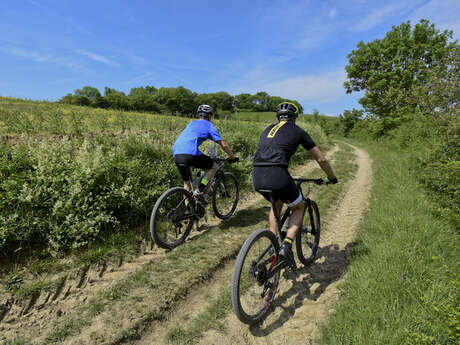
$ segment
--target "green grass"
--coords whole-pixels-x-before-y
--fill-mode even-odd
[[[449,222],[434,216],[438,206],[433,200],[417,183],[409,168],[409,155],[393,152],[377,145],[367,147],[373,159],[374,177],[371,204],[359,229],[345,283],[341,284],[342,298],[336,307],[336,311],[322,329],[321,344],[383,344],[387,345],[414,344],[458,344],[460,340],[460,272],[458,262],[460,255],[458,234]]]

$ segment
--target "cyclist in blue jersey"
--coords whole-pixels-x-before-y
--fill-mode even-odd
[[[191,192],[191,179],[189,167],[201,168],[207,170],[200,184],[199,189],[202,194],[207,184],[217,171],[217,165],[210,157],[204,154],[199,150],[199,146],[208,139],[212,140],[220,145],[223,150],[235,161],[239,159],[234,155],[230,148],[222,138],[214,125],[210,121],[211,117],[214,113],[213,108],[208,105],[204,104],[199,106],[196,114],[200,119],[190,122],[178,137],[173,147],[173,157],[184,182],[184,188]]]

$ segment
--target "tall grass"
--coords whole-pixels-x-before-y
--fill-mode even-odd
[[[24,252],[35,247],[44,247],[53,255],[71,248],[86,247],[106,238],[108,233],[113,233],[127,226],[136,226],[146,221],[156,200],[163,191],[178,184],[181,180],[172,159],[171,149],[175,139],[191,119],[147,114],[127,113],[41,102],[23,102],[0,98],[7,106],[0,108],[0,124],[6,125],[5,133],[16,133],[22,136],[19,140],[0,144],[0,251],[7,255]],[[241,159],[240,163],[228,167],[237,175],[242,190],[250,186],[249,176],[258,141],[265,124],[226,120],[213,120],[225,140]],[[319,126],[306,126],[319,145],[328,145],[328,140]],[[300,163],[308,157],[304,150],[293,162]],[[71,132],[73,136],[53,137],[53,133]],[[116,129],[124,133],[106,133],[111,129]],[[37,139],[37,132],[43,136]]]
[[[387,345],[414,344],[458,344],[460,340],[460,271],[458,261],[460,255],[459,238],[452,224],[435,216],[439,204],[417,184],[417,178],[410,169],[410,158],[408,154],[396,153],[373,144],[368,148],[374,161],[374,184],[370,206],[361,225],[352,254],[352,260],[344,283],[341,287],[343,297],[329,321],[322,329],[321,344],[383,344]]]

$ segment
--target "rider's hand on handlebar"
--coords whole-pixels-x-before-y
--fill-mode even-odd
[[[230,158],[229,161],[230,163],[234,163],[239,161],[239,157],[232,157],[234,158]]]

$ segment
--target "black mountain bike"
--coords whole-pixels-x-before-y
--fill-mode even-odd
[[[210,181],[206,190],[210,190],[210,195],[197,195],[199,184],[204,175],[204,171],[192,184],[192,191],[190,192],[182,187],[174,187],[164,192],[157,201],[152,211],[150,221],[150,230],[152,238],[158,246],[167,249],[172,249],[182,244],[190,233],[195,222],[205,216],[208,200],[204,198],[210,196],[213,210],[216,216],[221,219],[226,219],[232,216],[237,206],[239,199],[239,186],[235,175],[230,172],[224,171],[224,168],[227,163],[233,163],[232,159],[213,158],[218,167],[215,175]]]
[[[260,229],[252,233],[247,239],[240,250],[237,257],[232,278],[232,304],[234,312],[241,322],[252,325],[259,322],[266,316],[275,296],[280,276],[280,271],[288,265],[278,255],[281,244],[285,237],[288,226],[287,220],[291,213],[291,208],[287,208],[281,219],[275,207],[275,202],[272,190],[262,190],[269,193],[277,224],[278,232],[277,237],[269,229]],[[295,240],[297,256],[304,265],[310,265],[314,260],[319,246],[320,234],[320,215],[316,202],[303,195],[305,207],[304,219],[300,228],[297,232]],[[310,179],[298,178],[294,180],[299,188],[303,182],[314,183],[319,185],[323,184],[324,179]]]

